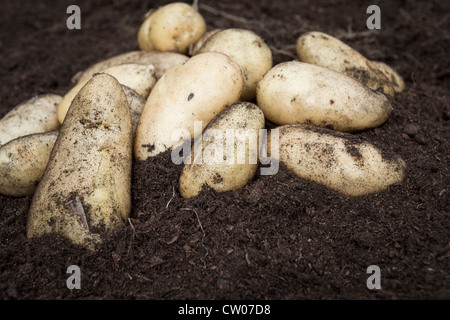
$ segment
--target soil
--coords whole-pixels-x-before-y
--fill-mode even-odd
[[[178,178],[182,168],[171,162],[169,152],[146,161],[135,161],[133,168],[132,200],[133,206],[129,224],[106,240],[98,251],[90,252],[55,235],[30,240],[26,239],[26,223],[31,197],[16,198],[0,196],[0,298],[5,299],[267,299],[275,300],[332,299],[450,299],[450,289],[449,136],[450,102],[450,3],[446,1],[333,1],[329,0],[275,1],[200,1],[200,10],[210,29],[236,27],[250,29],[263,37],[273,50],[274,64],[295,59],[295,40],[306,31],[322,31],[338,37],[371,59],[387,62],[405,78],[406,90],[391,100],[395,111],[382,127],[356,134],[401,156],[408,163],[405,181],[383,192],[356,199],[345,197],[316,184],[302,180],[282,166],[275,176],[256,176],[243,190],[218,194],[206,188],[198,197],[184,200],[178,192]],[[95,62],[125,52],[137,49],[137,31],[146,12],[168,1],[23,1],[0,2],[0,118],[21,102],[41,93],[63,94],[70,89],[72,77]],[[368,31],[366,8],[375,3],[381,8],[381,30]],[[77,4],[81,10],[81,30],[70,30],[66,28],[67,6]],[[66,285],[69,265],[79,265],[82,274],[80,290],[69,290]],[[369,290],[366,284],[370,265],[380,266],[382,289]]]

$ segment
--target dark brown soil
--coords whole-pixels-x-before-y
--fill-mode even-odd
[[[276,176],[257,176],[240,192],[219,194],[206,190],[192,200],[184,200],[176,190],[181,167],[172,164],[169,153],[144,162],[133,163],[133,206],[131,224],[110,238],[98,252],[91,253],[54,235],[31,241],[26,238],[27,212],[31,199],[0,196],[0,298],[6,299],[450,299],[450,293],[449,130],[450,108],[450,3],[446,1],[334,1],[328,0],[276,1],[200,1],[200,11],[205,17],[209,29],[235,27],[251,29],[263,37],[273,50],[275,64],[295,58],[295,41],[302,32],[317,30],[339,37],[369,58],[386,62],[405,78],[406,90],[392,100],[394,112],[382,127],[357,134],[400,155],[408,164],[407,176],[403,183],[380,193],[353,200],[296,177],[282,166]],[[0,1],[0,118],[19,103],[39,93],[65,93],[71,86],[71,76],[93,63],[120,53],[137,49],[137,31],[147,10],[162,5],[165,1],[8,1]],[[379,4],[382,14],[382,29],[368,34],[366,26],[366,9],[371,4]],[[82,30],[68,30],[66,9],[72,3],[81,7]],[[66,286],[67,266],[78,265],[82,272],[81,289],[71,291]],[[369,290],[366,285],[369,265],[380,266],[382,290]]]

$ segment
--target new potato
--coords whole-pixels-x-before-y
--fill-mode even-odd
[[[196,42],[206,31],[206,24],[201,14],[196,11],[191,5],[185,3],[178,2],[165,5],[150,14],[142,24],[138,32],[138,43],[141,50],[172,51],[187,54],[190,45]]]
[[[35,97],[20,104],[7,113],[0,121],[0,146],[18,137],[36,133],[47,132],[59,129],[60,124],[57,118],[57,112],[58,106],[62,99],[61,96],[53,94],[44,94]]]
[[[147,100],[141,115],[136,134],[134,149],[135,158],[139,160],[145,160],[177,145],[183,141],[173,140],[173,134],[178,129],[185,129],[189,131],[192,137],[194,133],[194,121],[202,121],[202,130],[211,119],[221,111],[238,100],[243,88],[243,77],[240,67],[226,55],[218,52],[209,52],[194,56],[185,63],[170,70],[157,82]]]
[[[155,69],[155,77],[158,79],[170,69],[187,61],[188,57],[182,54],[174,52],[146,51],[131,51],[114,56],[96,63],[91,66],[86,70],[80,73],[78,73],[71,79],[74,84],[88,80],[96,73],[98,73],[115,66],[131,63],[145,65],[153,65]]]
[[[240,29],[226,29],[212,34],[205,42],[197,52],[200,53],[215,51],[224,53],[239,64],[244,74],[244,87],[240,99],[244,101],[251,101],[255,98],[256,92],[256,88],[258,81],[260,81],[264,74],[272,68],[273,63],[271,50],[259,36],[250,30]]]
[[[258,106],[248,102],[240,102],[232,105],[217,115],[207,126],[203,132],[202,137],[201,153],[193,149],[190,154],[191,160],[189,164],[185,164],[179,182],[181,195],[185,198],[189,198],[198,195],[204,185],[207,185],[218,192],[231,191],[237,191],[246,185],[254,176],[258,167],[259,130],[264,128],[265,122],[264,115]],[[227,134],[227,130],[234,130],[231,141]]]
[[[293,61],[278,64],[269,71],[257,85],[257,103],[263,111],[268,120],[278,125],[295,124],[310,124],[322,127],[330,127],[339,131],[359,131],[379,126],[387,120],[392,110],[389,100],[383,93],[373,91],[355,80],[337,72],[315,65]]]
[[[52,131],[50,132],[38,133],[19,137],[11,141],[0,147],[0,193],[8,196],[19,197],[33,195],[45,169],[51,152],[58,135],[58,131]]]
[[[131,208],[132,125],[128,102],[120,84],[115,78],[107,74],[98,74],[88,81],[76,96],[64,122],[61,127],[47,166],[32,200],[28,216],[27,233],[29,238],[55,233],[66,237],[76,244],[82,245],[94,250],[97,244],[114,230],[123,227]]]
[[[156,82],[156,78],[154,72],[154,67],[151,65],[143,65],[131,63],[123,64],[105,69],[100,73],[105,73],[114,77],[122,84],[132,89],[146,99]],[[75,96],[80,90],[89,80],[79,81],[70,91],[66,93],[58,107],[58,121],[62,123],[69,108]]]
[[[285,125],[277,128],[279,132],[279,161],[285,163],[288,169],[303,179],[321,184],[342,194],[352,197],[358,197],[386,190],[390,185],[400,183],[404,178],[406,164],[399,156],[383,152],[375,146],[352,135],[338,132],[324,128],[313,127],[301,125]],[[270,145],[268,151],[272,150]]]
[[[362,83],[373,90],[382,90],[382,92],[393,97],[395,92],[401,92],[404,87],[403,81],[399,75],[390,67],[382,63],[369,60],[357,51],[338,39],[321,32],[308,32],[299,37],[296,44],[296,51],[300,61],[325,67],[346,75]]]

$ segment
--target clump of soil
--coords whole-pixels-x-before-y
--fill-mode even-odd
[[[210,29],[236,27],[247,28],[262,36],[273,50],[274,64],[295,59],[295,41],[301,33],[314,30],[325,32],[338,37],[371,59],[385,62],[395,68],[405,79],[407,89],[392,100],[394,112],[383,126],[357,134],[399,155],[408,163],[407,176],[403,183],[378,194],[352,199],[296,177],[282,165],[275,176],[256,176],[242,191],[217,194],[207,188],[198,196],[187,201],[180,196],[177,188],[181,166],[173,165],[168,152],[147,161],[135,162],[133,168],[133,211],[127,227],[113,235],[94,254],[54,235],[32,240],[26,238],[27,213],[32,197],[16,198],[0,196],[0,298],[5,299],[351,299],[427,299],[450,298],[449,158],[450,80],[450,32],[449,3],[444,1],[375,1],[382,10],[382,29],[369,32],[366,27],[367,4],[355,1],[337,2],[328,0],[246,1],[200,1],[200,9]],[[0,118],[19,103],[39,93],[64,94],[71,86],[72,76],[97,61],[128,51],[137,50],[137,31],[147,10],[168,2],[108,1],[76,1],[81,10],[82,30],[68,30],[66,25],[68,1],[59,0],[54,2],[4,1],[0,4],[1,43],[0,68]],[[68,290],[66,269],[71,265],[79,265],[82,275],[81,290]],[[380,266],[382,290],[369,290],[366,285],[369,265]]]

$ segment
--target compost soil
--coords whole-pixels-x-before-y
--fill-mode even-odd
[[[272,176],[257,175],[243,190],[219,194],[207,189],[191,200],[182,199],[178,191],[178,180],[182,167],[171,162],[169,152],[146,161],[135,161],[133,165],[132,188],[132,213],[126,227],[108,238],[97,252],[90,252],[54,234],[30,241],[26,237],[27,212],[32,197],[14,198],[0,195],[0,298],[5,299],[380,299],[450,299],[449,156],[450,81],[450,10],[448,1],[340,1],[322,0],[282,1],[200,1],[200,11],[210,29],[235,27],[253,30],[264,39],[273,51],[274,64],[295,59],[295,43],[298,36],[307,31],[323,31],[339,38],[371,59],[387,62],[405,78],[406,90],[392,99],[393,114],[380,128],[354,133],[401,156],[408,163],[405,181],[382,192],[359,198],[349,198],[297,177],[282,164],[278,173]],[[137,32],[146,12],[168,2],[160,1],[8,1],[0,2],[0,118],[21,102],[41,93],[64,94],[71,86],[71,78],[95,62],[125,52],[137,49]],[[81,30],[69,30],[66,25],[68,5],[77,4],[81,10]],[[381,8],[381,30],[368,30],[366,9],[373,3]],[[68,290],[66,283],[69,265],[78,265],[81,271],[81,290]],[[366,284],[371,264],[380,267],[381,289],[370,290]]]

